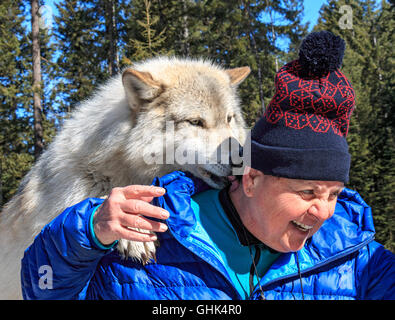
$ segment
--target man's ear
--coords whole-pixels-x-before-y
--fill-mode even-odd
[[[251,70],[248,66],[243,67],[230,69],[225,70],[225,71],[228,75],[230,79],[230,82],[232,86],[237,86],[242,82],[244,81],[246,77],[250,74]]]
[[[257,178],[263,174],[261,171],[254,169],[250,167],[246,166],[244,172],[242,179],[242,184],[244,192],[247,197],[252,197],[254,194],[255,188],[256,188],[258,184],[258,180]]]
[[[151,100],[155,98],[160,95],[163,90],[163,86],[158,81],[154,80],[151,74],[147,72],[143,72],[130,68],[124,71],[122,75],[122,80],[127,99],[129,105],[133,111],[138,112],[143,100]]]

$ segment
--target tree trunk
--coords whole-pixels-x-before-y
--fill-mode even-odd
[[[242,5],[244,9],[244,14],[247,20],[248,26],[248,35],[249,33],[250,44],[254,53],[257,64],[257,72],[259,88],[259,94],[261,105],[261,110],[262,114],[258,114],[258,118],[266,112],[264,101],[263,85],[262,76],[262,67],[259,56],[256,42],[253,29],[250,22],[252,16],[250,12],[249,5],[244,3],[244,1],[241,1]]]
[[[117,38],[115,32],[116,28],[115,15],[115,6],[113,0],[105,0],[105,13],[106,33],[109,45],[108,56],[108,66],[109,74],[112,76],[116,74],[118,70],[118,64],[117,48],[116,44]]]
[[[32,49],[33,71],[33,83],[32,87],[33,91],[34,122],[34,155],[36,161],[42,152],[44,147],[43,142],[42,110],[41,99],[41,69],[40,50],[39,27],[39,7],[38,0],[31,0],[32,30]]]
[[[190,54],[189,34],[188,24],[188,20],[187,5],[186,1],[189,1],[187,0],[183,0],[183,16],[182,20],[183,30],[183,52],[184,56],[188,57]]]

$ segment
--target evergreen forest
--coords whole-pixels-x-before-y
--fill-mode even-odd
[[[160,55],[208,58],[225,67],[250,66],[252,72],[239,88],[244,116],[249,126],[253,126],[271,100],[274,92],[274,76],[281,66],[297,57],[298,46],[309,31],[329,30],[347,41],[342,70],[351,81],[356,93],[356,108],[353,114],[347,139],[352,157],[349,188],[356,190],[372,208],[376,231],[376,240],[395,253],[395,95],[394,84],[395,2],[366,0],[328,0],[322,5],[316,25],[302,22],[306,4],[301,0],[55,0],[56,10],[52,10],[47,1],[1,0],[0,6],[0,209],[15,193],[21,180],[48,145],[72,110],[91,95],[98,86],[127,66],[141,60]]]

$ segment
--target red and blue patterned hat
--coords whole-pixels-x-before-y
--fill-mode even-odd
[[[310,33],[303,41],[299,53],[299,59],[291,62],[282,67],[276,75],[275,80],[275,93],[265,113],[252,130],[251,161],[251,166],[267,174],[289,178],[309,180],[336,181],[348,182],[350,163],[350,157],[346,140],[351,115],[355,105],[355,93],[347,77],[339,70],[343,58],[345,46],[344,40],[328,31]]]

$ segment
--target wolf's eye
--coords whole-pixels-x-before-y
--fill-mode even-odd
[[[227,123],[230,123],[232,120],[234,116],[232,115],[228,115],[227,118]]]
[[[187,120],[191,125],[203,127],[204,125],[203,121],[200,119],[190,119],[192,120]]]

